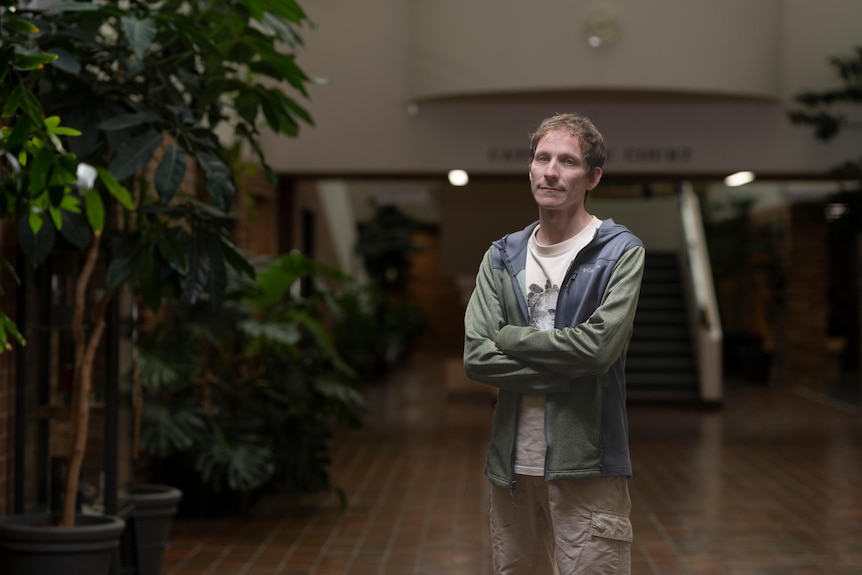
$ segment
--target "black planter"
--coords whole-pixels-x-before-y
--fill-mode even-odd
[[[165,546],[169,538],[170,528],[183,493],[178,489],[167,485],[152,485],[144,484],[131,487],[124,496],[132,505],[130,520],[130,528],[134,549],[136,574],[141,575],[160,575]]]
[[[117,551],[125,524],[123,520],[112,516],[77,516],[75,527],[57,527],[57,516],[46,514],[0,516],[0,575],[54,575],[60,573],[71,573],[91,575],[107,575],[113,554]]]

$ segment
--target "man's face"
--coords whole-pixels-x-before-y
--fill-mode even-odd
[[[575,211],[583,208],[586,192],[596,186],[601,176],[601,168],[595,167],[591,178],[587,173],[587,168],[578,138],[570,134],[568,130],[556,130],[545,135],[538,143],[530,168],[530,178],[533,197],[540,209],[553,210]]]

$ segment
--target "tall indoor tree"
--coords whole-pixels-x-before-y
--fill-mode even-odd
[[[792,123],[811,128],[817,140],[828,141],[849,130],[862,130],[862,44],[848,54],[839,54],[831,56],[828,62],[840,80],[840,85],[831,88],[803,90],[794,96],[796,106],[789,112],[789,118]],[[862,155],[852,158],[838,159],[834,170],[836,175],[855,178],[862,181]]]
[[[267,163],[259,138],[263,127],[293,138],[311,118],[297,99],[306,97],[309,78],[294,59],[301,42],[299,30],[310,23],[302,8],[292,0],[103,0],[37,3],[2,0],[0,18],[30,23],[35,29],[23,30],[13,54],[43,55],[44,63],[28,69],[25,81],[8,75],[8,84],[26,84],[27,93],[35,97],[47,118],[60,117],[74,139],[55,132],[64,149],[52,150],[65,170],[56,172],[67,187],[62,194],[49,184],[44,190],[51,208],[45,211],[23,210],[28,199],[4,184],[11,212],[29,224],[19,226],[19,242],[30,263],[39,264],[54,248],[58,233],[86,253],[76,289],[73,323],[75,367],[72,425],[73,437],[61,525],[73,525],[78,478],[85,453],[89,413],[87,398],[93,383],[93,362],[102,334],[107,304],[122,286],[131,286],[149,308],[156,310],[167,297],[219,306],[226,288],[228,266],[245,275],[255,274],[248,258],[231,240],[232,206],[239,190],[228,152],[236,146],[256,157],[274,184],[275,176]],[[97,194],[88,194],[69,181],[72,159],[93,167],[100,177],[94,181]],[[106,288],[91,310],[85,297],[98,260],[107,260]],[[62,206],[66,195],[77,199],[90,219]],[[104,218],[103,231],[92,224],[94,213]],[[38,124],[34,109],[18,115]],[[38,154],[30,167],[31,181],[35,171]],[[28,192],[40,187],[30,183]]]

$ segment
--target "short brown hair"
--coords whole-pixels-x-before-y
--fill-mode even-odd
[[[546,118],[530,136],[531,140],[530,153],[530,163],[533,159],[539,142],[546,134],[559,130],[567,130],[573,136],[577,137],[580,143],[588,174],[592,175],[596,167],[603,167],[607,154],[603,137],[589,118],[572,113],[562,113]]]

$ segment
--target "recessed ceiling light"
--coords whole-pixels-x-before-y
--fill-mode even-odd
[[[469,180],[468,172],[458,169],[454,169],[456,170],[451,170],[448,174],[448,178],[451,185],[456,186],[463,186],[467,184]]]
[[[750,171],[740,171],[725,177],[724,182],[726,186],[733,187],[741,186],[751,182],[755,179],[755,174]]]

